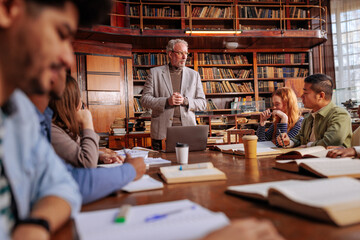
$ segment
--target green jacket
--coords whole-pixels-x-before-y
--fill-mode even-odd
[[[330,146],[339,146],[350,147],[351,145],[352,132],[351,119],[349,113],[344,109],[337,106],[331,101],[327,106],[323,107],[315,116],[315,130],[314,130],[316,141],[313,142],[312,146],[320,145],[325,147]],[[310,113],[304,117],[301,128],[299,132],[295,137],[291,139],[294,143],[294,147],[301,145],[306,145],[309,141],[310,136],[312,129],[313,120],[314,120],[313,116]]]

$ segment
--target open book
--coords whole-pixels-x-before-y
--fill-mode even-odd
[[[284,153],[276,157],[276,159],[296,159],[307,158],[322,157],[326,157],[327,154],[329,150],[322,146],[315,146],[313,147],[302,147],[294,149],[289,148],[291,150],[286,153]]]
[[[287,160],[277,160],[275,164],[275,168],[295,172],[308,171],[320,177],[325,177],[329,178],[333,177],[346,176],[360,178],[360,160],[356,159],[346,158],[307,158],[309,159]]]
[[[255,184],[235,186],[228,187],[227,192],[241,196],[258,199],[267,200],[271,205],[291,211],[300,214],[308,216],[324,221],[334,223],[339,226],[344,226],[360,222],[360,181],[352,178],[342,177],[343,178],[323,179],[319,179],[306,181],[292,180]]]
[[[160,172],[162,177],[166,183],[170,184],[174,183],[195,182],[199,181],[222,180],[226,180],[226,174],[221,171],[213,166],[212,162],[208,162],[204,163],[200,163],[177,166],[160,167]]]
[[[293,150],[294,149],[278,148],[273,142],[269,141],[266,141],[262,142],[257,142],[257,154],[258,156],[269,155],[277,155],[285,153]],[[221,151],[221,152],[226,153],[241,155],[245,155],[244,145],[245,144],[241,143],[239,144],[235,144],[219,145],[215,145],[214,148]]]

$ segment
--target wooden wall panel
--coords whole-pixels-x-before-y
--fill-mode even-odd
[[[297,97],[299,98],[303,94],[304,80],[303,78],[287,78],[285,82],[285,86],[293,89],[296,94]]]
[[[114,72],[120,72],[120,62],[118,57],[103,56],[99,56],[87,55],[86,59],[87,63],[87,71],[100,72],[109,72],[107,73]]]
[[[92,113],[95,131],[96,132],[109,132],[110,127],[111,123],[116,119],[114,118],[125,118],[125,107],[122,105],[116,105],[112,106],[106,105],[89,105],[89,109]]]
[[[124,100],[121,100],[121,97],[119,92],[109,92],[93,91],[89,91],[88,94],[88,104],[91,105],[119,105],[124,104]]]
[[[120,76],[104,75],[100,75],[87,74],[87,90],[91,90],[110,91],[120,91],[120,83],[121,81]]]

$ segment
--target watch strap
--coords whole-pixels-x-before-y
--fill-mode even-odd
[[[40,218],[27,218],[25,219],[24,219],[17,221],[16,226],[26,224],[32,224],[40,226],[44,228],[50,233],[50,227],[48,221],[44,219]]]

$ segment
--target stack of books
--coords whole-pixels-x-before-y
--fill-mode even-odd
[[[110,133],[111,131],[113,135],[117,136],[121,136],[126,134],[126,131],[125,118],[116,118],[112,124],[111,123],[110,129]]]

